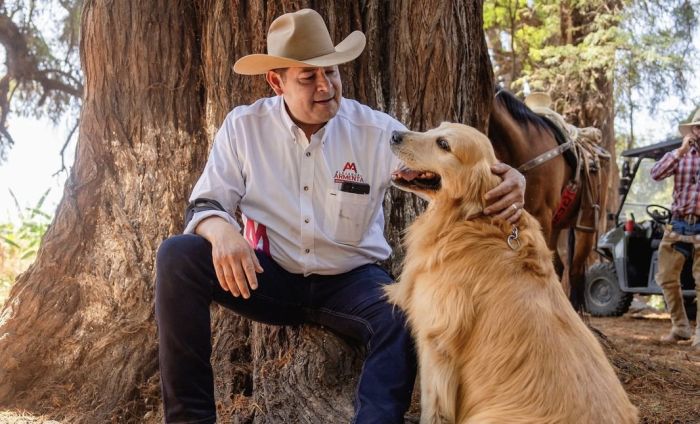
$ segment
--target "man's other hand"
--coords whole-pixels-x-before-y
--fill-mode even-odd
[[[250,291],[256,289],[258,285],[256,272],[262,274],[263,270],[253,250],[248,243],[235,227],[219,216],[213,216],[205,219],[197,225],[195,232],[209,241],[212,246],[212,256],[217,278],[222,288],[236,297],[242,296],[245,300],[250,297]]]
[[[502,163],[496,163],[491,167],[491,171],[495,174],[500,176],[504,179],[500,184],[485,194],[485,199],[489,204],[484,210],[485,215],[495,215],[496,218],[506,220],[511,223],[516,223],[522,214],[522,209],[524,206],[524,198],[526,186],[526,182],[525,178],[520,172],[506,164]]]
[[[678,156],[681,157],[687,153],[693,145],[694,146],[696,142],[697,144],[697,140],[696,138],[692,133],[688,133],[683,137],[682,144],[678,149]]]

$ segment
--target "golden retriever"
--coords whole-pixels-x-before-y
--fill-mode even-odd
[[[489,170],[496,159],[489,140],[475,129],[464,125],[445,123],[425,133],[394,132],[391,142],[391,149],[406,165],[393,175],[393,183],[402,189],[416,193],[430,200],[428,208],[409,228],[405,240],[407,252],[400,280],[387,288],[388,300],[405,311],[416,342],[419,359],[421,394],[421,423],[636,423],[638,415],[598,342],[573,309],[563,291],[553,268],[551,253],[546,246],[539,223],[525,211],[516,226],[484,215],[484,194],[501,180]]]

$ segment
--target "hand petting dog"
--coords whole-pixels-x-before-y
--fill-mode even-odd
[[[511,223],[515,223],[520,219],[525,201],[526,179],[519,171],[504,163],[497,163],[491,166],[491,172],[502,177],[503,181],[493,189],[487,192],[484,196],[489,205],[484,209],[484,214],[489,215],[495,215],[496,218],[506,220]]]

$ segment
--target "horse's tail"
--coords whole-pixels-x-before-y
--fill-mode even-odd
[[[574,264],[574,260],[576,244],[576,231],[574,227],[570,227],[568,230],[567,257],[567,267],[570,291],[569,298],[572,305],[577,312],[582,315],[585,310],[585,301],[584,297],[585,287],[585,283],[578,281],[573,281],[572,276],[572,271]]]

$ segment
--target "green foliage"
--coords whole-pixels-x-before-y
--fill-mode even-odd
[[[4,302],[17,275],[25,270],[35,259],[41,240],[51,221],[52,217],[41,210],[44,202],[50,190],[47,190],[34,207],[21,209],[14,198],[20,220],[19,224],[9,223],[0,223],[0,305]]]

